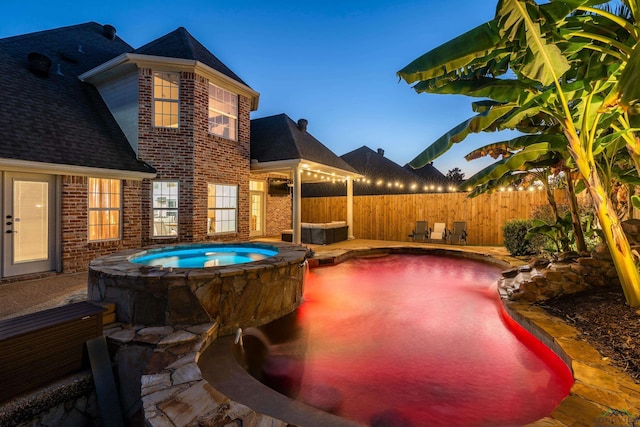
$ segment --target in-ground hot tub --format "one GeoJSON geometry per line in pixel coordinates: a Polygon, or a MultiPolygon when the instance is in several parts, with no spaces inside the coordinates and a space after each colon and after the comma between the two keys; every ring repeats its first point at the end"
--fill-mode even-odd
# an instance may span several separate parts
{"type": "Polygon", "coordinates": [[[308,251],[304,246],[280,243],[268,244],[248,243],[218,244],[200,243],[127,250],[94,259],[89,266],[88,300],[93,301],[107,301],[116,303],[117,320],[125,323],[151,325],[199,324],[218,321],[221,333],[229,333],[240,327],[257,326],[278,318],[292,311],[301,303],[308,251]],[[200,266],[191,265],[193,258],[205,259],[200,266]],[[149,257],[154,258],[148,266],[137,262],[149,257]],[[221,265],[221,261],[228,262],[230,256],[235,257],[236,263],[221,265]],[[189,261],[184,264],[175,261],[182,256],[189,261]],[[216,260],[215,253],[222,254],[216,260]]]}

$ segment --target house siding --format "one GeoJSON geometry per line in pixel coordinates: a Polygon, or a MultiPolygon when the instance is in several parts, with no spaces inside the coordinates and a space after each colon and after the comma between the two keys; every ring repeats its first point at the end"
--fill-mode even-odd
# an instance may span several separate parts
{"type": "Polygon", "coordinates": [[[138,73],[134,72],[115,80],[100,84],[97,88],[106,105],[122,130],[134,151],[137,155],[138,149],[138,73]]]}
{"type": "Polygon", "coordinates": [[[62,176],[62,192],[61,197],[62,213],[61,217],[62,253],[62,270],[66,273],[73,273],[87,270],[90,261],[95,258],[119,250],[139,247],[141,243],[140,234],[140,220],[141,180],[122,180],[121,192],[122,190],[121,236],[120,240],[93,242],[88,242],[88,186],[89,176],[62,176]]]}

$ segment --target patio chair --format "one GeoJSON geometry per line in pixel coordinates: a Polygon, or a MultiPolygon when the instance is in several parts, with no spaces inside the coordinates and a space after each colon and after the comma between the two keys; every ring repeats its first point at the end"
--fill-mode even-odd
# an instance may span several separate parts
{"type": "Polygon", "coordinates": [[[447,237],[447,233],[446,224],[444,223],[434,223],[434,226],[429,235],[429,240],[432,242],[445,242],[447,237]]]}
{"type": "Polygon", "coordinates": [[[426,239],[428,234],[427,229],[427,221],[416,221],[416,225],[415,228],[408,237],[409,237],[414,241],[423,241],[423,243],[426,239]]]}
{"type": "Polygon", "coordinates": [[[463,244],[467,244],[467,235],[468,235],[466,227],[466,222],[462,221],[455,221],[453,224],[453,229],[449,236],[451,243],[463,244]]]}

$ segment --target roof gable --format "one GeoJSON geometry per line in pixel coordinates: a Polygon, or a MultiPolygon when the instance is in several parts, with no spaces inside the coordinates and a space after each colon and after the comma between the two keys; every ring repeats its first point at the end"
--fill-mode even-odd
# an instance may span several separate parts
{"type": "Polygon", "coordinates": [[[389,188],[387,184],[391,183],[393,189],[400,190],[394,185],[397,183],[403,185],[404,192],[408,191],[413,184],[423,185],[426,183],[419,177],[406,170],[396,163],[384,156],[384,152],[374,151],[365,145],[341,156],[343,159],[371,181],[372,189],[378,182],[382,180],[387,189],[380,192],[387,193],[389,188]]]}
{"type": "Polygon", "coordinates": [[[227,76],[248,87],[248,85],[187,31],[184,27],[180,27],[175,30],[135,50],[134,53],[145,55],[183,59],[196,60],[227,76]]]}
{"type": "MultiPolygon", "coordinates": [[[[340,157],[344,160],[361,174],[365,176],[366,179],[354,182],[354,195],[365,195],[400,194],[423,192],[436,190],[431,186],[440,187],[448,182],[444,176],[431,165],[427,170],[433,173],[427,179],[407,168],[400,165],[385,157],[382,150],[374,151],[367,146],[363,146],[340,157]],[[436,179],[440,175],[442,180],[436,179]]],[[[311,183],[303,185],[302,193],[303,197],[320,197],[344,195],[344,187],[323,183],[311,183]]]]}
{"type": "Polygon", "coordinates": [[[408,164],[404,166],[404,169],[420,177],[429,183],[435,185],[448,185],[451,183],[444,174],[437,169],[430,162],[424,166],[418,169],[414,169],[408,164]]]}
{"type": "Polygon", "coordinates": [[[357,173],[350,165],[330,150],[314,137],[285,114],[272,116],[251,120],[251,159],[255,159],[261,162],[268,162],[297,159],[310,161],[344,170],[345,171],[357,173]]]}

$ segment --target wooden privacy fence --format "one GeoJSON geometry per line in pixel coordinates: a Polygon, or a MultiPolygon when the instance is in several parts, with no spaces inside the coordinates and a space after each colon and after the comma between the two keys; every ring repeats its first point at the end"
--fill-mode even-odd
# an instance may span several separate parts
{"type": "MultiPolygon", "coordinates": [[[[356,238],[380,240],[403,241],[409,240],[408,236],[418,220],[426,220],[430,229],[435,222],[444,222],[450,231],[454,221],[467,221],[468,243],[478,245],[503,245],[502,225],[510,219],[528,219],[537,206],[548,204],[545,191],[505,191],[468,198],[466,193],[436,193],[389,195],[355,196],[353,206],[353,234],[356,238]]],[[[336,197],[302,198],[302,222],[328,222],[346,219],[346,196],[336,197]]],[[[555,195],[558,204],[566,203],[564,190],[556,190],[555,195]]]]}

